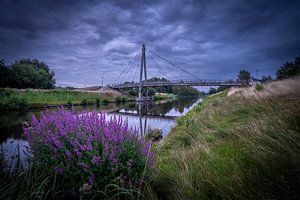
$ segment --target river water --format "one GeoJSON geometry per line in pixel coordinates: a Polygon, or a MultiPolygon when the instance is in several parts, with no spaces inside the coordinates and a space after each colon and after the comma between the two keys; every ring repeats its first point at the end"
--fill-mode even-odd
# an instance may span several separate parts
{"type": "MultiPolygon", "coordinates": [[[[147,133],[147,130],[152,129],[160,129],[162,132],[162,137],[163,139],[176,124],[176,118],[186,114],[191,109],[202,100],[201,98],[189,97],[182,97],[175,100],[168,100],[146,104],[137,104],[134,102],[129,102],[120,104],[112,103],[107,105],[93,106],[78,106],[67,109],[80,110],[96,110],[100,112],[106,112],[109,117],[113,115],[121,116],[123,119],[127,120],[129,126],[134,126],[140,131],[140,135],[142,136],[147,133]]],[[[0,112],[0,143],[5,163],[10,166],[14,166],[16,162],[16,155],[20,154],[21,161],[24,162],[27,152],[28,143],[23,136],[22,122],[30,122],[32,114],[34,114],[38,117],[45,109],[38,110],[17,112],[0,112]]],[[[58,108],[53,108],[50,110],[54,110],[58,108]]]]}

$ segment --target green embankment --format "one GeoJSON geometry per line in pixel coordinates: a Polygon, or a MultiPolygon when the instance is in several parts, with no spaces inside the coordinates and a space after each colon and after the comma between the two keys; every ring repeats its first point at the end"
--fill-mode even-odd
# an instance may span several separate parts
{"type": "MultiPolygon", "coordinates": [[[[21,109],[31,107],[36,107],[53,105],[80,104],[106,104],[110,102],[114,102],[118,103],[121,102],[134,101],[135,97],[134,96],[126,95],[126,93],[112,92],[104,92],[104,93],[93,91],[84,91],[60,89],[47,90],[29,89],[12,89],[0,88],[0,110],[15,109],[21,109]]],[[[171,94],[163,93],[157,93],[155,96],[155,100],[175,99],[175,95],[171,94]]]]}
{"type": "Polygon", "coordinates": [[[16,109],[26,107],[31,107],[49,105],[75,104],[100,103],[105,103],[110,102],[115,100],[116,95],[111,94],[107,93],[103,94],[95,92],[74,91],[68,90],[35,90],[29,89],[25,90],[9,89],[5,89],[1,88],[0,91],[0,108],[5,109],[14,108],[16,109]]]}
{"type": "Polygon", "coordinates": [[[227,97],[227,91],[208,97],[185,116],[178,119],[178,125],[171,132],[161,145],[154,146],[159,153],[157,171],[157,177],[153,180],[152,195],[162,199],[300,199],[300,103],[299,78],[296,79],[270,83],[258,91],[254,88],[243,89],[227,97]]]}

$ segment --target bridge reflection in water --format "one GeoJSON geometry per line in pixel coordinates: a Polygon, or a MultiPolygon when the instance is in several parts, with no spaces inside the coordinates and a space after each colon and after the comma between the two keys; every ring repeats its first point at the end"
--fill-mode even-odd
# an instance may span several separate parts
{"type": "Polygon", "coordinates": [[[127,119],[129,126],[134,126],[139,129],[139,133],[142,138],[151,130],[156,129],[161,130],[163,138],[168,133],[175,124],[177,118],[187,113],[194,105],[198,103],[202,99],[194,98],[190,98],[182,100],[174,101],[167,101],[162,103],[148,102],[138,102],[130,107],[120,109],[113,112],[110,114],[115,114],[123,117],[127,119]]]}

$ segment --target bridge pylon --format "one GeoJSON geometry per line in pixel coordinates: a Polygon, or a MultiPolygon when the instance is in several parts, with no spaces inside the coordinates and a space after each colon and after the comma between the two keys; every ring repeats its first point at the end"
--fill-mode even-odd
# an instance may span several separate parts
{"type": "Polygon", "coordinates": [[[148,94],[148,89],[146,86],[145,95],[144,97],[143,94],[143,70],[144,72],[144,80],[147,81],[147,75],[146,58],[146,49],[144,43],[142,46],[141,67],[140,70],[140,78],[139,87],[138,98],[137,96],[136,101],[142,102],[145,101],[152,101],[153,99],[154,98],[150,96],[149,98],[148,94]]]}

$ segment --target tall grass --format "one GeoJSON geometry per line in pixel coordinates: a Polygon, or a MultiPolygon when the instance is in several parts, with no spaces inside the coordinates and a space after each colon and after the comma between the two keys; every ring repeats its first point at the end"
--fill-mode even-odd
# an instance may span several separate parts
{"type": "Polygon", "coordinates": [[[178,125],[169,135],[160,148],[159,162],[157,171],[158,175],[153,182],[153,190],[160,199],[300,199],[300,106],[299,79],[273,83],[264,86],[262,90],[249,93],[242,91],[228,97],[225,92],[206,99],[185,117],[179,119],[178,125]],[[287,88],[284,92],[281,88],[287,88]]]}

